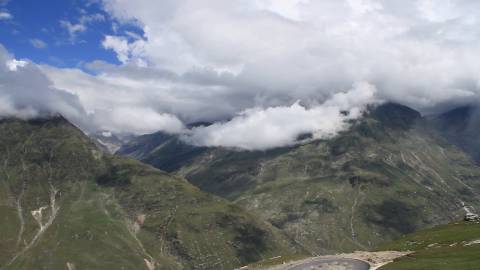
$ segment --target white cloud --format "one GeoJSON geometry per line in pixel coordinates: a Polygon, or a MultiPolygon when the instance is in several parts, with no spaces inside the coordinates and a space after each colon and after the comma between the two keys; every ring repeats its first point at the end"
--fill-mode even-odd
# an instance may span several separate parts
{"type": "MultiPolygon", "coordinates": [[[[144,30],[146,39],[141,52],[152,68],[159,67],[181,74],[200,69],[232,72],[240,84],[253,90],[238,88],[240,92],[251,92],[265,91],[267,98],[273,99],[282,96],[291,96],[301,99],[321,98],[329,93],[341,90],[358,81],[368,81],[378,86],[380,95],[384,98],[407,103],[412,106],[422,109],[456,98],[458,93],[470,92],[476,96],[479,90],[476,83],[480,72],[480,19],[480,2],[464,0],[445,0],[439,1],[421,0],[405,2],[366,0],[315,1],[303,0],[250,0],[229,2],[214,0],[208,2],[192,0],[164,1],[160,4],[155,1],[104,0],[106,10],[122,21],[135,20],[144,30]]],[[[118,57],[125,57],[121,51],[118,57]]]]}
{"type": "Polygon", "coordinates": [[[111,36],[107,35],[103,41],[102,45],[105,49],[109,49],[113,50],[116,54],[118,59],[121,63],[125,64],[129,62],[133,59],[137,61],[141,65],[145,65],[142,56],[144,53],[144,49],[145,41],[142,39],[138,39],[130,43],[127,38],[120,36],[111,36]]]}
{"type": "Polygon", "coordinates": [[[27,119],[34,117],[43,116],[60,113],[67,117],[73,121],[82,122],[85,118],[83,109],[75,95],[53,88],[48,78],[38,69],[36,65],[23,60],[18,60],[14,58],[0,45],[0,117],[10,117],[14,116],[27,119]]]}
{"type": "MultiPolygon", "coordinates": [[[[55,86],[60,89],[65,89],[77,95],[89,113],[93,113],[99,109],[108,109],[118,106],[127,105],[131,107],[149,107],[158,112],[172,114],[187,122],[206,120],[215,120],[228,118],[241,110],[251,107],[251,97],[249,93],[244,96],[226,86],[220,86],[216,84],[230,76],[205,71],[179,76],[169,71],[153,69],[145,67],[139,67],[133,64],[118,67],[101,62],[96,62],[88,65],[94,72],[99,74],[95,76],[85,73],[78,69],[61,69],[45,66],[41,68],[53,81],[55,86]]],[[[271,106],[279,103],[264,103],[271,106]]]]}
{"type": "Polygon", "coordinates": [[[17,70],[19,67],[22,68],[24,67],[29,63],[23,60],[11,59],[5,62],[6,67],[11,71],[17,71],[17,70]]]}
{"type": "MultiPolygon", "coordinates": [[[[79,93],[69,90],[64,90],[54,86],[45,74],[47,67],[41,68],[26,60],[18,60],[13,57],[0,45],[0,118],[15,116],[26,119],[47,116],[55,114],[61,114],[87,131],[108,130],[116,132],[129,132],[139,134],[149,133],[159,130],[174,133],[182,132],[184,128],[183,124],[176,116],[166,113],[159,112],[152,107],[145,106],[145,102],[141,99],[135,100],[134,96],[126,92],[122,94],[117,91],[111,92],[97,92],[95,82],[89,81],[96,78],[82,77],[86,80],[76,81],[83,90],[79,93]]],[[[88,76],[77,70],[72,70],[70,74],[63,70],[64,76],[88,76]]],[[[77,89],[73,84],[72,89],[77,89]]]]}
{"type": "MultiPolygon", "coordinates": [[[[480,83],[480,2],[464,0],[450,0],[440,1],[420,0],[407,2],[366,0],[313,1],[309,0],[249,0],[228,2],[217,0],[208,1],[182,0],[157,2],[146,0],[135,1],[115,0],[104,0],[105,8],[111,15],[124,22],[133,21],[142,28],[145,34],[139,55],[150,64],[143,71],[147,76],[138,72],[125,72],[132,67],[107,68],[101,71],[102,82],[98,87],[103,89],[106,78],[121,77],[129,88],[150,99],[159,111],[168,111],[187,121],[228,119],[234,117],[231,121],[200,130],[191,136],[197,143],[248,147],[242,137],[251,138],[247,128],[241,129],[242,125],[257,129],[257,121],[268,128],[266,121],[275,121],[274,114],[298,116],[297,122],[333,102],[343,108],[351,106],[353,100],[362,99],[362,91],[353,96],[338,93],[359,81],[367,81],[376,86],[378,98],[401,103],[426,111],[446,103],[478,100],[480,83]],[[297,99],[306,106],[292,105],[297,99]]],[[[110,45],[122,62],[131,65],[132,52],[127,39],[117,39],[117,45],[110,45]]],[[[295,129],[284,136],[272,134],[271,142],[291,142],[299,130],[295,129]]]]}
{"type": "Polygon", "coordinates": [[[86,31],[87,30],[87,26],[85,24],[81,23],[72,23],[68,21],[64,20],[61,20],[60,22],[60,26],[67,30],[67,31],[69,35],[69,41],[73,43],[75,42],[78,34],[86,31]]]}
{"type": "Polygon", "coordinates": [[[97,116],[94,120],[97,126],[101,126],[103,129],[115,132],[126,132],[124,131],[133,132],[139,134],[143,134],[150,133],[154,131],[161,130],[170,133],[178,133],[182,132],[184,128],[183,124],[179,119],[172,115],[164,113],[158,113],[151,108],[131,107],[124,106],[122,107],[115,107],[110,110],[97,113],[97,116]]]}
{"type": "MultiPolygon", "coordinates": [[[[142,91],[138,91],[142,84],[148,84],[149,82],[141,80],[137,81],[119,76],[112,76],[107,74],[94,76],[85,73],[77,69],[60,69],[47,66],[43,66],[41,70],[51,78],[55,78],[54,84],[56,88],[63,89],[78,97],[80,102],[89,116],[89,123],[83,126],[90,130],[108,130],[118,132],[129,132],[139,134],[151,133],[160,130],[172,133],[180,133],[183,129],[183,123],[172,113],[167,110],[157,107],[158,96],[147,94],[147,90],[142,91]],[[98,88],[101,84],[102,90],[98,88]]],[[[168,103],[166,99],[163,102],[168,103]]]]}
{"type": "Polygon", "coordinates": [[[5,11],[0,11],[0,21],[3,20],[9,20],[13,18],[13,17],[9,12],[5,11]]]}
{"type": "MultiPolygon", "coordinates": [[[[119,26],[115,35],[105,36],[102,47],[114,51],[122,64],[118,66],[98,61],[87,64],[95,76],[76,69],[61,69],[45,66],[41,67],[57,89],[63,89],[76,97],[88,115],[91,126],[129,131],[133,129],[143,133],[156,128],[176,132],[181,129],[180,121],[187,123],[197,121],[225,121],[208,128],[198,129],[189,135],[194,143],[259,148],[270,147],[266,138],[254,147],[244,138],[252,138],[250,129],[242,126],[258,129],[264,134],[263,138],[270,136],[271,145],[290,144],[300,132],[327,134],[343,127],[343,117],[338,110],[361,110],[367,101],[379,99],[403,103],[426,112],[444,104],[478,100],[480,87],[480,2],[467,0],[415,0],[411,1],[347,0],[324,1],[302,0],[243,0],[235,1],[213,0],[176,0],[154,1],[103,0],[106,11],[120,23],[133,23],[144,31],[142,37],[124,32],[119,26]],[[260,127],[278,128],[282,117],[296,120],[294,126],[283,134],[271,132],[260,127]],[[368,91],[357,91],[363,81],[368,82],[377,89],[372,99],[368,91]],[[316,117],[322,113],[330,116],[331,122],[316,117]],[[353,85],[353,90],[343,93],[353,85]]],[[[73,36],[85,30],[82,26],[94,18],[78,20],[79,24],[63,23],[73,36]]]]}
{"type": "Polygon", "coordinates": [[[39,49],[43,49],[47,47],[47,45],[43,40],[37,39],[30,39],[30,44],[34,47],[39,49]]]}

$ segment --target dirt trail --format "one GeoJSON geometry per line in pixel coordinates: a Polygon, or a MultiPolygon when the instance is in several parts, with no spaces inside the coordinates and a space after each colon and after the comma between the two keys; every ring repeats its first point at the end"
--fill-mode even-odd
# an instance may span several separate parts
{"type": "MultiPolygon", "coordinates": [[[[22,186],[19,194],[16,200],[15,204],[20,224],[19,230],[17,238],[16,248],[18,249],[20,246],[24,231],[25,225],[25,221],[23,215],[22,201],[26,188],[27,182],[26,178],[28,169],[25,163],[24,158],[27,154],[27,144],[32,140],[33,135],[32,133],[23,144],[22,147],[23,156],[21,157],[22,177],[22,186]]],[[[7,169],[10,152],[8,148],[7,149],[8,155],[4,165],[4,169],[6,174],[8,178],[7,169]]]]}

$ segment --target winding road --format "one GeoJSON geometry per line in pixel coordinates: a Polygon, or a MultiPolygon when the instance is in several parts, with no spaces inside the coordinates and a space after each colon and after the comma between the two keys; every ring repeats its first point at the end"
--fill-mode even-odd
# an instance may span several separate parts
{"type": "Polygon", "coordinates": [[[342,259],[330,258],[332,259],[325,258],[321,258],[298,265],[292,267],[287,270],[366,270],[370,269],[370,265],[364,261],[353,259],[342,259]]]}

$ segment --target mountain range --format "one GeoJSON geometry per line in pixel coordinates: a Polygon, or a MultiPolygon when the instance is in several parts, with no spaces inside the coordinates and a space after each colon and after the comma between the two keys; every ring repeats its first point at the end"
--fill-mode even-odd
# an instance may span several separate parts
{"type": "Polygon", "coordinates": [[[2,119],[0,123],[0,269],[232,269],[271,257],[296,254],[300,256],[375,249],[389,241],[421,229],[462,219],[466,211],[480,210],[480,168],[478,164],[480,152],[475,133],[478,128],[475,107],[461,107],[440,115],[426,117],[412,109],[398,104],[389,103],[367,109],[360,119],[352,121],[349,129],[330,139],[314,139],[307,134],[298,138],[297,145],[262,151],[248,151],[219,147],[200,147],[187,144],[179,136],[161,132],[132,138],[128,140],[103,133],[89,137],[61,116],[34,120],[2,119]],[[108,154],[108,145],[123,144],[115,155],[108,154]]]}

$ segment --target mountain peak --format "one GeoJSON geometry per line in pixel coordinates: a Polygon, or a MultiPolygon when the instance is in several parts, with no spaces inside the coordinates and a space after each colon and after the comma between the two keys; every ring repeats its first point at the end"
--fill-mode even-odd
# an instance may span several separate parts
{"type": "Polygon", "coordinates": [[[370,116],[380,122],[385,126],[396,129],[407,129],[413,126],[417,122],[422,119],[421,114],[417,111],[411,108],[397,103],[393,103],[389,102],[378,106],[372,109],[370,116]]]}

